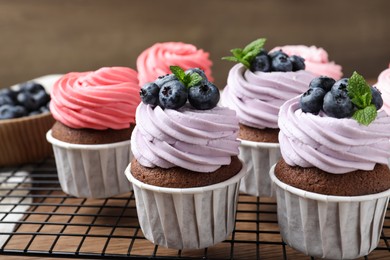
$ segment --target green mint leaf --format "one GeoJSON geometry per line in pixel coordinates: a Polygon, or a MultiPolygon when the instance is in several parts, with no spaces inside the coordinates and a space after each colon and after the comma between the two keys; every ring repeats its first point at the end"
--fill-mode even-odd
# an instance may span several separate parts
{"type": "Polygon", "coordinates": [[[185,81],[186,76],[185,72],[181,67],[177,66],[170,66],[170,69],[173,74],[182,82],[186,85],[185,81]]]}
{"type": "Polygon", "coordinates": [[[190,75],[190,80],[187,86],[188,88],[196,85],[203,79],[198,73],[195,72],[190,75]]]}
{"type": "Polygon", "coordinates": [[[257,51],[256,55],[260,52],[264,45],[266,41],[266,39],[264,38],[260,38],[250,43],[244,48],[243,52],[246,54],[255,50],[256,51],[257,51]]]}
{"type": "Polygon", "coordinates": [[[234,48],[236,49],[232,49],[231,52],[233,55],[235,57],[239,59],[241,59],[244,55],[243,50],[239,48],[234,48]]]}
{"type": "Polygon", "coordinates": [[[239,63],[241,61],[237,58],[232,56],[225,56],[227,57],[222,57],[222,60],[226,60],[239,63]]]}
{"type": "Polygon", "coordinates": [[[370,87],[363,77],[360,75],[355,71],[348,81],[348,84],[347,88],[348,94],[353,104],[355,104],[358,108],[362,109],[370,105],[371,104],[372,96],[371,92],[370,87]]]}
{"type": "Polygon", "coordinates": [[[221,59],[235,62],[239,62],[243,64],[247,69],[250,69],[250,65],[255,56],[260,53],[263,48],[264,45],[266,40],[265,38],[260,38],[248,44],[244,49],[238,48],[232,49],[231,52],[234,56],[224,57],[221,59]]]}
{"type": "Polygon", "coordinates": [[[356,110],[352,117],[352,118],[359,122],[359,123],[367,126],[368,125],[373,121],[374,121],[377,115],[377,111],[375,105],[373,104],[370,105],[362,109],[356,110]]]}

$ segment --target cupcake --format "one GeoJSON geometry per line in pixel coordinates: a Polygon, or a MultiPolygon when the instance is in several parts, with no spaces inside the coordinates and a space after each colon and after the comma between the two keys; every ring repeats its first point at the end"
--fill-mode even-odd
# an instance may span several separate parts
{"type": "Polygon", "coordinates": [[[247,166],[248,174],[241,182],[240,191],[255,196],[272,196],[271,182],[268,173],[270,168],[280,157],[278,138],[279,129],[277,123],[279,108],[286,101],[306,91],[310,82],[316,76],[310,72],[304,70],[305,66],[304,60],[298,56],[290,56],[280,51],[267,53],[263,47],[266,39],[259,39],[247,45],[244,49],[232,49],[233,56],[222,58],[227,60],[240,62],[230,69],[226,86],[223,91],[221,99],[221,104],[236,111],[240,125],[239,138],[241,139],[240,156],[247,166]]]}
{"type": "Polygon", "coordinates": [[[166,76],[170,79],[160,86],[160,82],[149,83],[142,87],[141,92],[142,103],[138,106],[136,114],[136,126],[132,134],[131,143],[134,158],[126,171],[126,175],[133,185],[139,222],[145,237],[154,244],[177,249],[204,248],[225,240],[233,230],[237,203],[239,182],[246,172],[238,156],[238,120],[234,111],[224,107],[217,106],[219,99],[219,89],[208,81],[205,76],[192,71],[186,74],[180,67],[171,67],[174,74],[166,76]],[[159,92],[153,90],[149,85],[158,86],[159,92]]]}
{"type": "Polygon", "coordinates": [[[105,67],[96,71],[86,72],[74,72],[64,75],[54,84],[51,94],[52,99],[50,109],[56,122],[47,134],[47,139],[53,146],[59,179],[62,188],[65,193],[78,197],[95,198],[105,198],[131,191],[131,186],[127,182],[123,173],[130,161],[130,138],[135,122],[135,110],[140,101],[137,74],[134,70],[124,67],[105,67]]]}
{"type": "Polygon", "coordinates": [[[301,96],[288,101],[280,108],[279,119],[280,132],[279,137],[282,159],[271,169],[270,174],[276,190],[278,222],[283,239],[289,246],[310,256],[333,259],[354,259],[368,254],[378,245],[390,194],[390,171],[387,165],[390,154],[390,117],[383,111],[377,111],[380,107],[380,94],[371,94],[370,87],[359,74],[355,73],[347,80],[340,80],[331,85],[318,85],[301,96]],[[316,92],[316,88],[328,90],[316,92]]]}
{"type": "Polygon", "coordinates": [[[386,111],[386,113],[390,115],[390,63],[388,68],[383,71],[382,71],[378,77],[377,84],[376,82],[375,86],[382,94],[383,101],[384,103],[382,109],[386,111]]]}
{"type": "Polygon", "coordinates": [[[140,86],[142,86],[146,83],[155,81],[157,77],[171,73],[170,68],[171,65],[176,65],[181,67],[186,70],[190,68],[199,68],[204,71],[209,81],[213,81],[211,73],[212,62],[209,58],[209,53],[201,49],[197,49],[194,45],[180,42],[164,42],[162,43],[157,43],[143,51],[137,58],[137,69],[140,86]]]}
{"type": "Polygon", "coordinates": [[[296,45],[285,45],[287,46],[276,47],[270,52],[280,50],[289,55],[296,55],[300,56],[305,59],[306,70],[309,71],[318,76],[327,76],[333,78],[337,80],[341,79],[342,75],[343,75],[341,66],[337,64],[333,61],[329,61],[328,54],[323,48],[314,46],[296,45]]]}
{"type": "Polygon", "coordinates": [[[34,81],[30,81],[12,87],[0,90],[0,141],[1,145],[0,154],[0,166],[6,166],[17,165],[27,163],[36,163],[52,155],[53,151],[50,145],[46,142],[45,137],[46,132],[50,129],[54,122],[54,120],[49,110],[48,105],[50,97],[43,85],[34,81]]]}

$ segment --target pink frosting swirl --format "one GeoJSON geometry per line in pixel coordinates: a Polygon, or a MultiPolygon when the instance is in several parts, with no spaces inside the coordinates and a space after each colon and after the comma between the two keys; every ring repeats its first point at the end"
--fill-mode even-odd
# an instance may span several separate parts
{"type": "Polygon", "coordinates": [[[328,57],[328,53],[322,48],[318,48],[315,46],[310,46],[310,47],[303,45],[288,45],[280,47],[276,47],[269,52],[271,52],[282,49],[285,53],[289,55],[296,55],[300,56],[305,59],[306,70],[311,72],[319,76],[326,76],[331,77],[337,80],[341,79],[342,75],[343,75],[341,66],[332,61],[329,61],[328,57]]]}
{"type": "Polygon", "coordinates": [[[85,128],[101,130],[108,129],[122,129],[129,128],[131,124],[135,122],[135,111],[137,106],[140,102],[139,87],[137,76],[137,72],[129,68],[123,67],[105,67],[96,71],[88,72],[75,72],[69,73],[63,76],[55,83],[51,92],[51,98],[50,109],[55,119],[72,128],[85,128]]]}
{"type": "Polygon", "coordinates": [[[240,143],[237,139],[238,129],[238,120],[234,111],[223,107],[216,107],[210,110],[196,110],[187,104],[178,110],[166,109],[165,110],[158,106],[154,108],[148,105],[141,103],[138,107],[136,113],[136,126],[132,133],[131,142],[131,146],[134,156],[140,164],[146,167],[154,167],[169,168],[177,166],[190,170],[198,172],[211,172],[216,170],[223,165],[229,165],[231,161],[231,156],[238,155],[238,147],[240,143]]]}
{"type": "Polygon", "coordinates": [[[386,111],[386,113],[390,115],[390,65],[389,63],[389,68],[382,71],[378,77],[378,80],[376,84],[374,85],[381,91],[382,95],[382,98],[384,103],[382,109],[386,111]]]}
{"type": "Polygon", "coordinates": [[[230,71],[228,76],[227,85],[223,90],[221,100],[222,104],[236,111],[240,122],[245,125],[260,129],[267,128],[278,128],[277,120],[280,106],[286,101],[296,96],[305,92],[308,88],[310,82],[316,75],[303,70],[295,72],[253,72],[247,69],[241,64],[236,64],[230,71]]]}
{"type": "Polygon", "coordinates": [[[157,43],[142,52],[137,59],[138,80],[141,86],[148,82],[152,82],[156,80],[158,76],[172,73],[169,68],[171,65],[179,66],[185,70],[192,68],[200,68],[205,71],[205,73],[209,81],[213,81],[213,78],[211,74],[211,70],[212,62],[209,58],[209,53],[197,48],[193,45],[180,42],[166,42],[162,43],[157,43]]]}
{"type": "Polygon", "coordinates": [[[302,112],[299,103],[299,97],[287,101],[281,108],[279,115],[279,140],[282,155],[287,164],[293,166],[297,165],[301,167],[316,167],[330,173],[339,174],[345,173],[357,170],[372,170],[376,163],[387,164],[390,156],[390,117],[383,111],[378,112],[378,116],[370,125],[366,126],[359,124],[356,120],[348,118],[339,119],[326,116],[323,112],[318,115],[302,112]]]}

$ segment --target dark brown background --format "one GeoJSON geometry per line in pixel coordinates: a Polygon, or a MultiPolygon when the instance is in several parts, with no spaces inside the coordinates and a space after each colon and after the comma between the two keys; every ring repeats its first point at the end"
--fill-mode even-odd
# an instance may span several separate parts
{"type": "Polygon", "coordinates": [[[293,44],[318,45],[329,51],[330,58],[343,66],[346,77],[355,70],[369,78],[376,78],[381,71],[388,67],[390,60],[390,20],[389,16],[390,0],[344,0],[313,1],[309,0],[284,1],[268,0],[264,1],[254,0],[164,0],[160,1],[144,0],[22,0],[0,0],[0,87],[4,87],[33,78],[48,74],[92,70],[105,66],[121,65],[135,68],[136,58],[140,52],[156,42],[171,41],[181,41],[193,44],[211,53],[211,58],[214,62],[213,70],[216,82],[221,87],[225,86],[227,73],[232,63],[219,60],[223,56],[228,55],[231,48],[240,47],[257,38],[265,36],[268,40],[266,46],[269,50],[276,45],[293,44]]]}

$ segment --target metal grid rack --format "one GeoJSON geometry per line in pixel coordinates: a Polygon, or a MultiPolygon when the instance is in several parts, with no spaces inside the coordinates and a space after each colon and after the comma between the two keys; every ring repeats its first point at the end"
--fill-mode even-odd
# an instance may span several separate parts
{"type": "MultiPolygon", "coordinates": [[[[54,159],[50,159],[35,165],[28,165],[17,168],[0,168],[0,256],[11,255],[17,256],[56,257],[102,259],[134,258],[163,259],[268,259],[311,259],[284,244],[279,233],[276,216],[276,204],[274,200],[249,196],[241,194],[239,199],[235,230],[227,240],[209,248],[198,250],[174,250],[154,245],[144,238],[138,223],[133,193],[106,199],[84,199],[71,197],[63,193],[59,185],[54,159]]],[[[388,209],[379,246],[366,259],[381,259],[390,258],[390,246],[388,242],[390,238],[390,210],[388,209]]]]}

